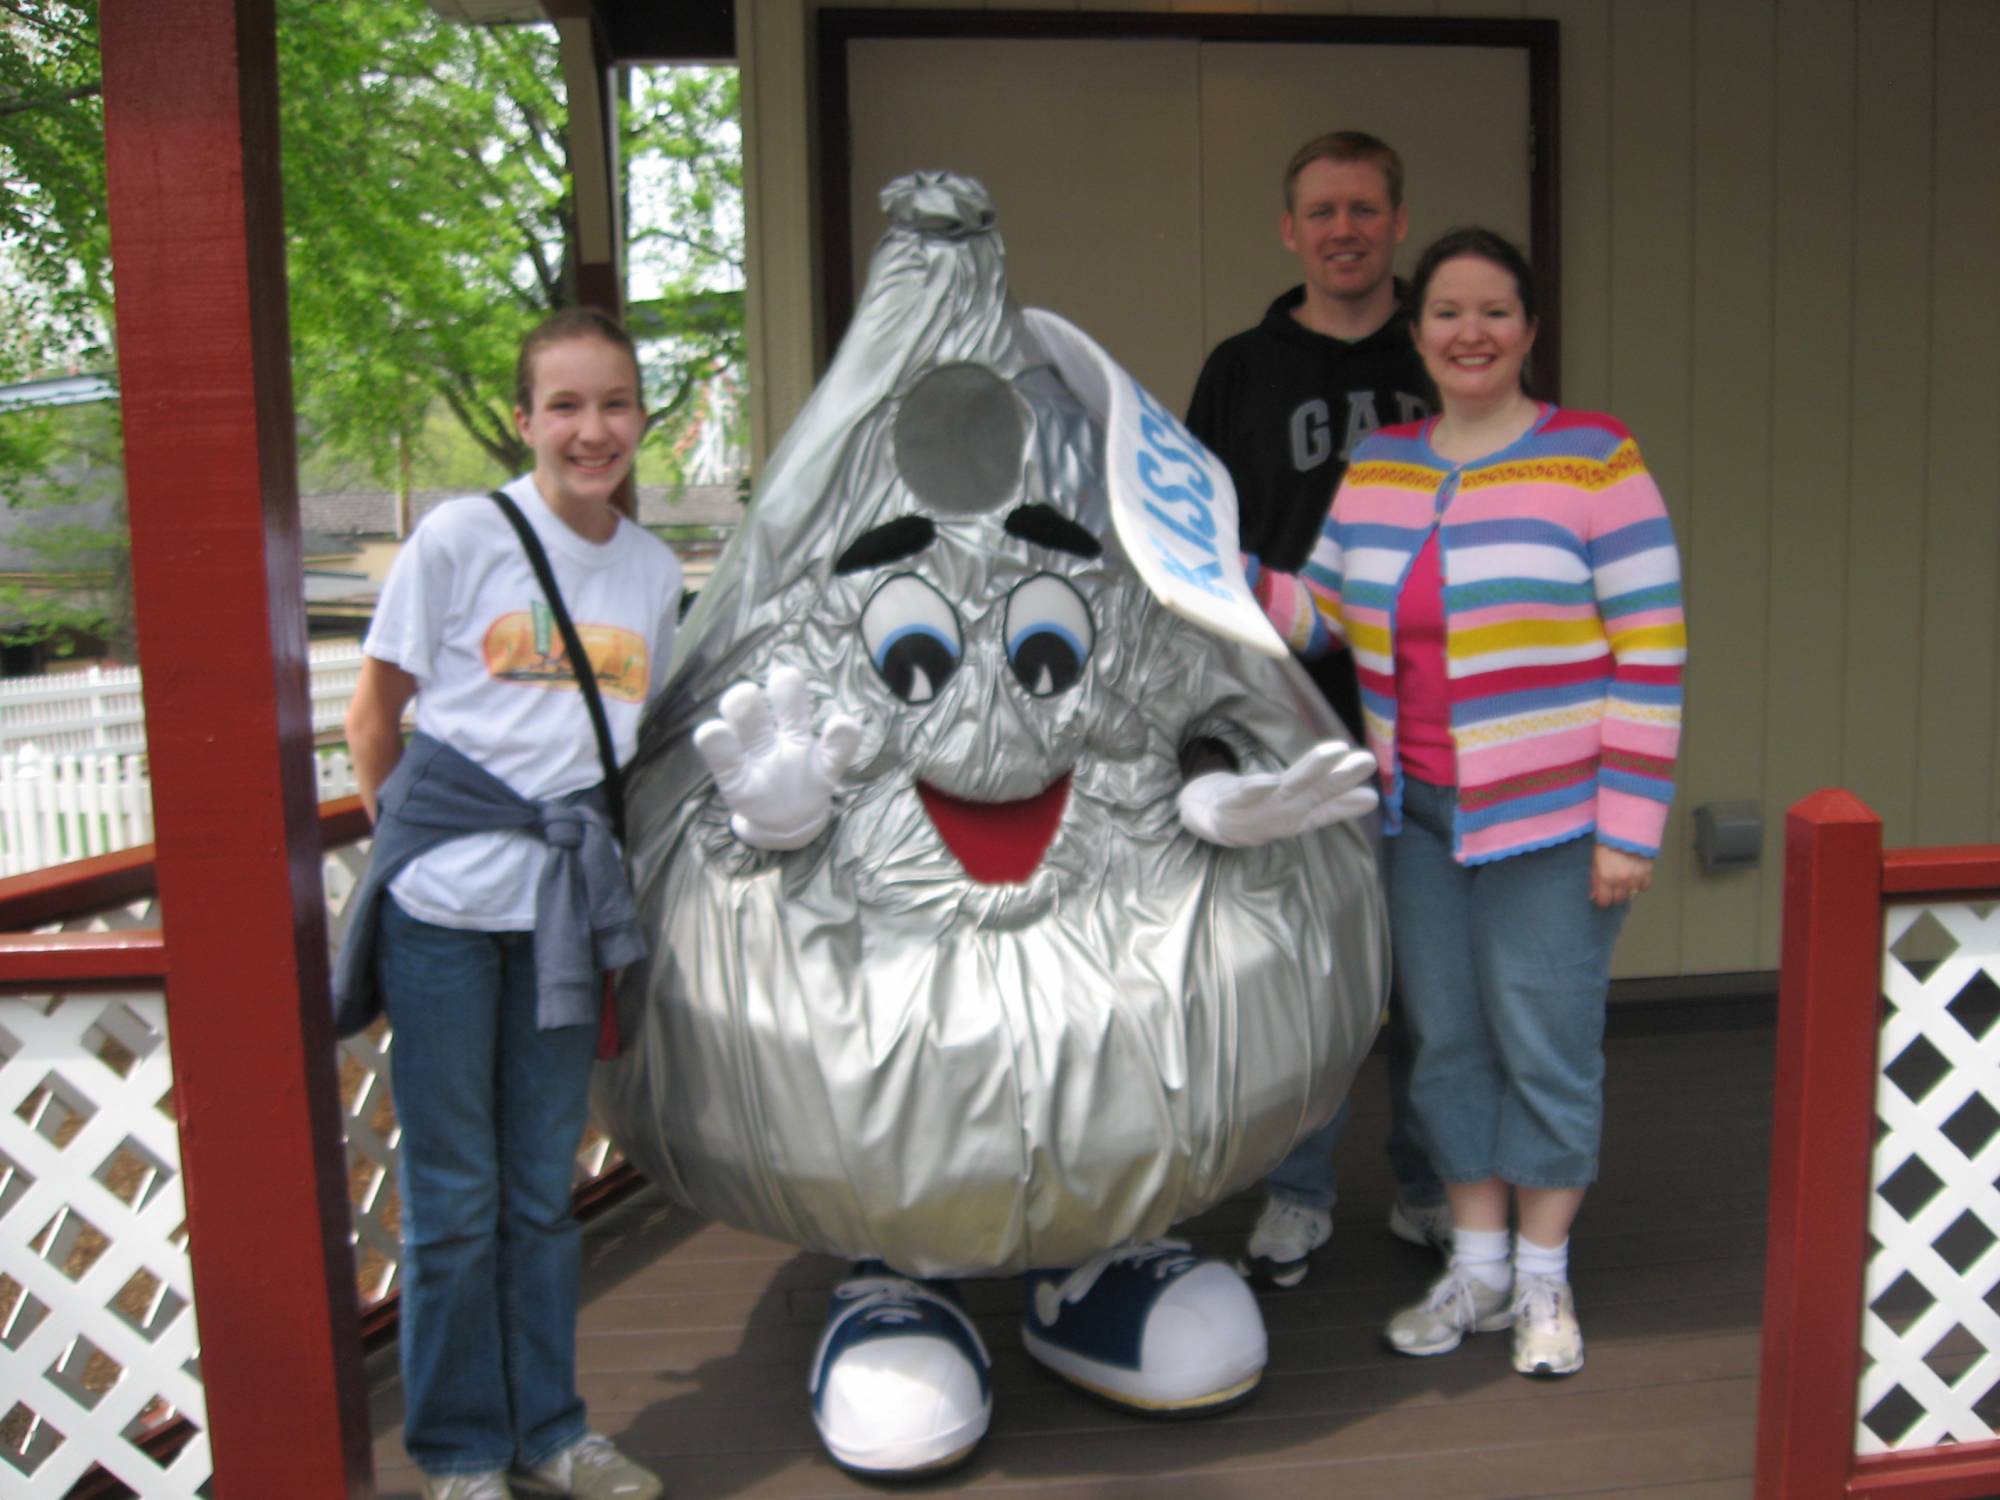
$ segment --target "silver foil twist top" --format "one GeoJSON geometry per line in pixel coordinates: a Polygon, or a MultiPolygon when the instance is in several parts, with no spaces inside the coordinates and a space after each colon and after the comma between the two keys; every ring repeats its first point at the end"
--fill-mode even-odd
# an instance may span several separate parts
{"type": "Polygon", "coordinates": [[[912,173],[891,181],[880,193],[880,204],[893,229],[908,230],[919,234],[950,239],[986,232],[997,223],[997,212],[985,188],[975,180],[947,171],[912,173]]]}

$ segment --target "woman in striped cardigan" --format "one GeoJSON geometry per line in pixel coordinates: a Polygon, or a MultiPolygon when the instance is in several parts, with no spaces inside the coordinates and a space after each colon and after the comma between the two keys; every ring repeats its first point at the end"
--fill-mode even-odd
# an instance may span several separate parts
{"type": "Polygon", "coordinates": [[[1584,1351],[1567,1277],[1568,1230],[1595,1171],[1602,1113],[1602,1035],[1611,950],[1631,897],[1647,888],[1672,794],[1685,650],[1678,558],[1663,502],[1628,432],[1610,416],[1562,410],[1527,396],[1521,374],[1536,333],[1534,278],[1518,249],[1487,230],[1451,231],[1425,251],[1413,276],[1414,334],[1443,406],[1439,417],[1375,433],[1355,450],[1313,557],[1296,577],[1249,567],[1260,600],[1297,652],[1310,657],[1344,642],[1356,656],[1366,731],[1384,782],[1384,870],[1400,984],[1415,1043],[1412,1110],[1449,1195],[1457,1231],[1451,1264],[1423,1300],[1393,1317],[1384,1336],[1402,1354],[1445,1354],[1471,1332],[1513,1328],[1515,1368],[1553,1377],[1580,1370],[1584,1351]],[[1510,1259],[1509,1208],[1519,1216],[1510,1259]]]}

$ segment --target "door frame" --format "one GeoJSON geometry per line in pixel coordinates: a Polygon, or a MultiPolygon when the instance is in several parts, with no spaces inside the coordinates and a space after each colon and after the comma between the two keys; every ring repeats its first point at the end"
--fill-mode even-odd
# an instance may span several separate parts
{"type": "Polygon", "coordinates": [[[1517,49],[1527,53],[1530,138],[1529,258],[1536,271],[1541,319],[1531,377],[1537,397],[1559,400],[1561,344],[1560,288],[1559,22],[1545,19],[1245,15],[1186,13],[822,9],[817,12],[817,228],[823,370],[851,319],[854,307],[851,198],[853,137],[849,85],[849,46],[855,41],[888,39],[1021,40],[1187,39],[1197,41],[1517,49]]]}

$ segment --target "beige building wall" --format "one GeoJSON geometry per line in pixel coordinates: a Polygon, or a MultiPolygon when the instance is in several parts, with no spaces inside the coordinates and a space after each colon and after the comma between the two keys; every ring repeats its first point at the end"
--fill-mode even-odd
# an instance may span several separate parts
{"type": "MultiPolygon", "coordinates": [[[[1215,10],[1553,18],[1561,23],[1564,400],[1614,412],[1635,430],[1668,498],[1684,552],[1693,647],[1680,795],[1653,891],[1636,908],[1618,957],[1625,977],[1769,970],[1778,964],[1784,808],[1817,786],[1846,785],[1883,814],[1890,844],[2000,842],[2000,88],[2000,3],[1990,0],[1445,0],[1268,0],[1215,10]],[[1759,871],[1703,876],[1689,846],[1695,804],[1754,798],[1766,816],[1765,862],[1759,871]]],[[[757,452],[764,452],[807,395],[825,352],[816,348],[811,0],[749,0],[737,8],[744,87],[752,377],[757,452]]],[[[1102,0],[1055,9],[1192,9],[1185,1],[1102,0]]]]}
{"type": "Polygon", "coordinates": [[[859,38],[848,48],[850,249],[857,297],[885,225],[878,198],[883,184],[912,171],[948,167],[982,181],[998,206],[1011,293],[1025,306],[1049,308],[1082,325],[1158,398],[1184,410],[1207,352],[1217,341],[1257,321],[1275,293],[1298,281],[1298,264],[1277,235],[1285,147],[1326,130],[1329,104],[1395,144],[1417,185],[1398,269],[1406,273],[1425,241],[1455,222],[1481,222],[1526,243],[1531,232],[1529,67],[1523,48],[1311,46],[1191,38],[1048,40],[859,38]],[[1444,120],[1420,101],[1426,86],[1447,92],[1468,115],[1444,120]]]}

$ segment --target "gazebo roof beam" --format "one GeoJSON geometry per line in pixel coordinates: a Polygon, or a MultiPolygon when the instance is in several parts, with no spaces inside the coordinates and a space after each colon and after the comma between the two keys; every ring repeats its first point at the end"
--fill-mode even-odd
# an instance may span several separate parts
{"type": "Polygon", "coordinates": [[[579,303],[597,305],[622,316],[624,302],[623,211],[617,155],[617,99],[612,90],[612,64],[591,0],[544,0],[541,7],[557,29],[565,91],[569,102],[567,137],[577,236],[576,295],[579,303]]]}
{"type": "Polygon", "coordinates": [[[570,15],[594,17],[610,63],[625,65],[733,61],[735,54],[734,0],[575,0],[567,4],[560,0],[426,0],[437,15],[469,25],[531,24],[570,15]]]}

